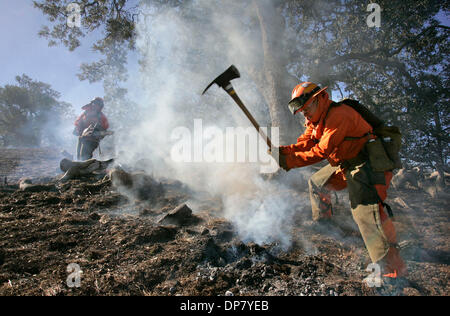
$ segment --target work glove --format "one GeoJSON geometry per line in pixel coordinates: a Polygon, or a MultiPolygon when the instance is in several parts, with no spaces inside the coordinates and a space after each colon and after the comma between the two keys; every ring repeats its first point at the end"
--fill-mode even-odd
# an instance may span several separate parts
{"type": "Polygon", "coordinates": [[[276,147],[269,150],[269,154],[276,160],[280,167],[286,171],[288,171],[291,169],[287,166],[286,157],[288,157],[281,152],[279,147],[276,147]]]}
{"type": "Polygon", "coordinates": [[[288,155],[295,152],[293,148],[292,149],[291,145],[286,145],[288,146],[279,146],[279,152],[283,155],[288,155]]]}

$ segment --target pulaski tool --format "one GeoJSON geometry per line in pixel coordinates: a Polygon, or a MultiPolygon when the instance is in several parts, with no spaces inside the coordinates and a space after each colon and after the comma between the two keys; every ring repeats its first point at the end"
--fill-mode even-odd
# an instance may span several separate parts
{"type": "Polygon", "coordinates": [[[224,89],[233,99],[251,122],[256,129],[266,142],[269,147],[269,149],[272,153],[272,148],[274,148],[270,139],[260,128],[260,126],[254,118],[240,99],[234,89],[230,81],[237,78],[240,78],[240,74],[237,68],[233,65],[232,65],[209,84],[203,92],[202,95],[214,84],[216,84],[220,87],[224,89]]]}

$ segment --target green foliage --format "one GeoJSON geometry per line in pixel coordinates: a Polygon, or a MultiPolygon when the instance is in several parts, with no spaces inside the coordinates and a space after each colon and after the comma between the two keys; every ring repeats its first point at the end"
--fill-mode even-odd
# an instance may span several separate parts
{"type": "Polygon", "coordinates": [[[46,135],[46,130],[52,130],[44,128],[47,124],[57,124],[60,119],[73,116],[71,105],[58,100],[60,94],[56,91],[52,89],[50,85],[42,82],[34,81],[25,74],[16,78],[17,85],[6,85],[0,88],[0,145],[5,146],[37,146],[41,144],[42,137],[53,138],[53,135],[46,135]]]}
{"type": "Polygon", "coordinates": [[[368,28],[366,20],[370,13],[365,11],[368,3],[359,1],[290,1],[285,8],[289,27],[292,31],[291,42],[291,69],[295,76],[328,85],[332,90],[341,90],[341,94],[353,96],[371,108],[374,112],[387,121],[400,127],[405,136],[403,155],[410,164],[427,164],[435,167],[448,164],[449,160],[448,117],[448,66],[449,28],[440,24],[435,17],[440,10],[449,10],[442,1],[432,0],[402,1],[375,1],[382,7],[380,28],[368,28]]]}
{"type": "Polygon", "coordinates": [[[80,46],[82,38],[88,33],[95,31],[102,34],[101,38],[93,44],[92,50],[99,53],[103,56],[99,61],[81,64],[81,72],[78,76],[80,80],[87,80],[91,82],[103,81],[107,105],[106,110],[109,115],[118,115],[127,104],[129,110],[132,102],[126,97],[127,90],[120,86],[128,77],[126,66],[128,51],[134,49],[135,35],[136,6],[132,5],[137,1],[117,0],[96,0],[92,1],[84,0],[75,2],[80,6],[81,22],[81,27],[68,27],[67,22],[68,15],[67,6],[75,1],[69,0],[44,0],[40,1],[33,1],[35,6],[43,12],[53,24],[53,28],[44,27],[39,34],[49,40],[49,45],[55,45],[59,42],[66,46],[71,51],[80,46]]]}
{"type": "MultiPolygon", "coordinates": [[[[216,8],[222,14],[248,14],[249,18],[239,21],[240,42],[259,46],[248,50],[261,52],[249,60],[253,63],[247,66],[247,71],[264,97],[273,119],[277,117],[286,124],[283,116],[276,113],[286,111],[286,102],[282,101],[290,83],[283,78],[290,76],[287,72],[299,81],[308,80],[329,86],[329,91],[340,91],[341,97],[348,96],[356,98],[369,107],[382,118],[400,127],[405,137],[403,155],[409,164],[427,164],[436,167],[449,164],[449,112],[448,108],[449,94],[449,59],[448,27],[441,25],[435,15],[441,11],[448,14],[449,6],[446,2],[435,0],[394,1],[386,0],[375,1],[382,7],[380,28],[369,28],[367,24],[367,6],[371,1],[341,0],[251,0],[227,3],[211,0],[211,8],[216,8]],[[285,30],[280,30],[276,15],[285,21],[285,30]]],[[[80,45],[80,40],[86,33],[101,29],[104,35],[92,48],[105,56],[100,61],[82,65],[80,79],[93,82],[103,80],[108,99],[122,107],[127,103],[126,92],[119,84],[127,79],[126,68],[127,52],[135,47],[136,34],[135,23],[138,18],[145,18],[138,5],[148,3],[161,7],[178,7],[178,14],[200,24],[212,17],[199,6],[187,6],[192,0],[84,0],[78,1],[82,8],[82,29],[67,28],[65,8],[72,0],[40,0],[33,3],[55,24],[52,30],[45,28],[40,32],[54,44],[59,41],[72,50],[80,45]]],[[[223,61],[227,53],[227,40],[217,30],[211,29],[211,34],[217,36],[215,44],[193,34],[191,41],[197,43],[198,49],[193,53],[192,64],[202,60],[202,49],[215,48],[218,52],[217,59],[223,61]]],[[[206,63],[215,63],[209,59],[206,63]]]]}
{"type": "Polygon", "coordinates": [[[33,1],[35,7],[39,9],[46,15],[50,21],[55,23],[52,29],[45,27],[40,31],[39,35],[49,39],[51,45],[55,45],[58,41],[68,47],[72,51],[81,45],[80,38],[83,38],[87,33],[92,32],[98,29],[105,31],[105,36],[96,43],[94,47],[95,50],[100,50],[113,42],[128,42],[131,48],[134,44],[134,24],[133,9],[126,8],[127,0],[97,0],[93,1],[85,0],[78,1],[66,0],[44,0],[40,1],[33,1]],[[75,3],[80,6],[81,22],[81,28],[67,26],[67,20],[70,14],[67,10],[68,4],[75,3]]]}

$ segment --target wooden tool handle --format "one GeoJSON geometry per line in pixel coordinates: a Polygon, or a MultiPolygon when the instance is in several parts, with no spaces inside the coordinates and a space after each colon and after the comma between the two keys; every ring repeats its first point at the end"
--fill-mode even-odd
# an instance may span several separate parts
{"type": "Polygon", "coordinates": [[[230,83],[225,89],[226,91],[233,99],[238,105],[244,113],[266,142],[269,147],[271,150],[273,146],[271,141],[269,137],[261,130],[259,125],[252,115],[251,114],[247,109],[236,93],[234,89],[230,83]]]}

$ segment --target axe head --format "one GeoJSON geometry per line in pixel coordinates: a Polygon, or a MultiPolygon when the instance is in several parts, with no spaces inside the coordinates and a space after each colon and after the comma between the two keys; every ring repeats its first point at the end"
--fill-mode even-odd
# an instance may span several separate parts
{"type": "Polygon", "coordinates": [[[237,68],[233,65],[230,66],[230,67],[209,84],[203,92],[202,95],[214,84],[216,84],[221,87],[224,88],[229,84],[231,80],[235,79],[240,77],[240,74],[237,68]]]}

